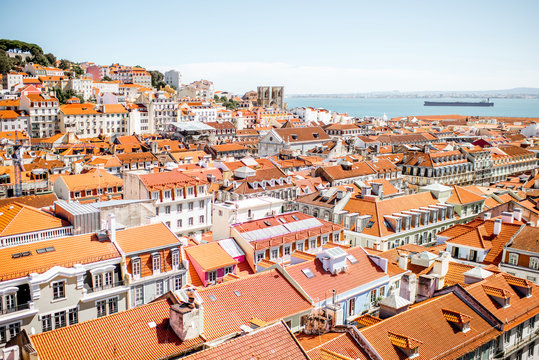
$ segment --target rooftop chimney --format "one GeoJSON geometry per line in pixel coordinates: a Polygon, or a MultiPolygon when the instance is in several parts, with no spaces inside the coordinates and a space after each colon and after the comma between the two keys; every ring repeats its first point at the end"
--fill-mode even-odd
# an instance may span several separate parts
{"type": "Polygon", "coordinates": [[[502,212],[502,222],[505,223],[513,223],[513,213],[511,212],[502,212]]]}
{"type": "Polygon", "coordinates": [[[483,213],[483,219],[486,220],[490,219],[491,218],[491,214],[490,212],[487,212],[483,213]]]}
{"type": "Polygon", "coordinates": [[[502,224],[502,219],[499,219],[499,218],[495,220],[494,225],[493,233],[495,236],[499,235],[501,230],[502,224]]]}
{"type": "Polygon", "coordinates": [[[183,301],[179,304],[172,305],[170,308],[170,317],[169,322],[172,329],[181,341],[185,341],[193,339],[197,337],[202,333],[204,328],[203,319],[203,307],[195,300],[195,292],[192,290],[184,291],[188,301],[183,301]]]}
{"type": "Polygon", "coordinates": [[[111,214],[108,215],[107,224],[107,228],[106,228],[109,238],[112,243],[116,243],[116,222],[115,215],[111,213],[111,214]]]}
{"type": "Polygon", "coordinates": [[[520,208],[516,208],[513,210],[514,218],[517,221],[521,221],[522,219],[522,209],[520,208]]]}
{"type": "Polygon", "coordinates": [[[407,255],[400,251],[398,261],[398,265],[401,269],[406,270],[407,270],[407,265],[408,259],[407,255]]]}

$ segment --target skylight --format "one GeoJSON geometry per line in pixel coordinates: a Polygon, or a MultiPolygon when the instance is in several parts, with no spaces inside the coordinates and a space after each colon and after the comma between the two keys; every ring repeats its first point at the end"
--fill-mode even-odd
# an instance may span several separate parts
{"type": "Polygon", "coordinates": [[[234,290],[235,295],[239,297],[240,296],[242,295],[240,291],[238,290],[234,290]]]}
{"type": "Polygon", "coordinates": [[[279,218],[279,219],[282,223],[286,223],[286,220],[283,218],[279,218]]]}
{"type": "Polygon", "coordinates": [[[215,301],[218,299],[212,294],[210,294],[209,297],[211,301],[215,301]]]}
{"type": "Polygon", "coordinates": [[[358,261],[355,257],[356,256],[350,255],[349,255],[346,257],[351,264],[355,264],[359,262],[358,261]]]}
{"type": "Polygon", "coordinates": [[[292,218],[297,221],[298,219],[299,218],[295,215],[292,215],[292,218]]]}
{"type": "Polygon", "coordinates": [[[306,269],[302,269],[302,271],[307,278],[310,279],[314,277],[315,276],[312,271],[308,268],[304,268],[306,269]]]}
{"type": "Polygon", "coordinates": [[[49,247],[45,248],[41,248],[36,250],[36,253],[39,254],[55,251],[55,248],[53,247],[49,247]]]}
{"type": "Polygon", "coordinates": [[[369,221],[369,222],[366,227],[367,228],[373,228],[371,227],[375,224],[374,223],[373,221],[369,221]]]}
{"type": "Polygon", "coordinates": [[[271,223],[268,221],[264,221],[264,224],[267,226],[271,226],[271,223]]]}
{"type": "Polygon", "coordinates": [[[30,251],[26,251],[24,252],[23,252],[12,254],[12,258],[16,258],[25,257],[31,255],[31,252],[30,251]]]}

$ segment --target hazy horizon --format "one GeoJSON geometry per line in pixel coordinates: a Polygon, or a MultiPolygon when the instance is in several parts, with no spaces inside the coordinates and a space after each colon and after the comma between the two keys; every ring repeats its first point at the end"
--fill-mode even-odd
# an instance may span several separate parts
{"type": "Polygon", "coordinates": [[[6,2],[3,6],[4,16],[0,28],[1,37],[35,43],[58,57],[80,62],[89,61],[104,65],[116,62],[163,71],[174,69],[181,71],[185,83],[204,78],[214,81],[216,89],[240,93],[253,89],[258,85],[285,85],[287,94],[328,93],[355,93],[379,91],[442,91],[539,87],[539,24],[535,18],[539,10],[539,1],[456,1],[452,2],[392,1],[377,3],[370,1],[272,1],[272,5],[242,1],[228,2],[208,1],[203,4],[178,2],[152,3],[137,0],[127,3],[96,0],[89,6],[68,2],[44,2],[28,0],[23,8],[15,2],[6,2]],[[40,24],[44,19],[56,19],[47,23],[45,32],[26,24],[40,24]]]}

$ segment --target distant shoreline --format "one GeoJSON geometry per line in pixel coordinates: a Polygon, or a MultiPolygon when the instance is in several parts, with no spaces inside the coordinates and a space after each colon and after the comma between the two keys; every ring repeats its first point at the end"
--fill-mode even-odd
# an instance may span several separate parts
{"type": "Polygon", "coordinates": [[[487,97],[491,99],[539,99],[539,94],[491,94],[487,95],[471,94],[445,94],[441,96],[439,94],[435,95],[426,95],[414,94],[406,95],[404,94],[396,95],[358,94],[294,94],[290,95],[286,95],[285,98],[352,98],[365,99],[369,98],[371,99],[376,98],[399,99],[411,99],[415,98],[424,99],[448,99],[471,98],[483,99],[487,97]]]}

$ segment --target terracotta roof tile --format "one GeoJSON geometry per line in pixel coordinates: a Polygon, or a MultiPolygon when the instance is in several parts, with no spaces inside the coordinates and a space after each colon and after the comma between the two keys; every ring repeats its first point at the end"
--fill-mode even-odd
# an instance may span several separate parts
{"type": "Polygon", "coordinates": [[[169,324],[170,306],[167,300],[162,300],[125,311],[66,327],[30,336],[31,342],[41,360],[86,360],[95,359],[106,360],[123,359],[138,360],[155,359],[187,350],[196,345],[202,344],[204,340],[200,337],[184,342],[180,341],[169,324]],[[149,325],[155,321],[155,328],[149,325]]]}
{"type": "Polygon", "coordinates": [[[36,208],[16,202],[12,204],[0,207],[0,237],[37,231],[59,228],[69,226],[69,223],[61,219],[46,213],[36,208]]]}
{"type": "Polygon", "coordinates": [[[168,246],[180,245],[181,243],[177,236],[161,222],[156,224],[140,226],[116,232],[116,241],[119,247],[126,253],[134,253],[159,247],[168,246]]]}
{"type": "Polygon", "coordinates": [[[238,262],[231,257],[217,242],[211,242],[206,244],[202,244],[195,246],[191,246],[185,249],[185,251],[189,256],[191,260],[196,262],[204,271],[209,271],[237,264],[238,262]]]}
{"type": "Polygon", "coordinates": [[[210,340],[229,334],[240,331],[240,325],[249,325],[250,320],[255,317],[268,323],[296,314],[308,311],[312,307],[309,301],[300,294],[277,269],[269,270],[247,277],[232,281],[228,281],[221,284],[199,290],[199,294],[203,301],[204,313],[204,334],[210,340]],[[275,306],[275,294],[279,294],[279,306],[275,306]],[[210,295],[214,296],[216,300],[212,301],[210,295]],[[234,292],[239,291],[240,297],[234,292]]]}
{"type": "Polygon", "coordinates": [[[186,360],[228,360],[261,359],[287,360],[302,359],[308,360],[309,358],[298,344],[293,336],[281,321],[272,325],[258,329],[252,332],[206,350],[191,355],[184,358],[186,360]]]}

